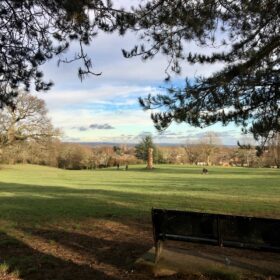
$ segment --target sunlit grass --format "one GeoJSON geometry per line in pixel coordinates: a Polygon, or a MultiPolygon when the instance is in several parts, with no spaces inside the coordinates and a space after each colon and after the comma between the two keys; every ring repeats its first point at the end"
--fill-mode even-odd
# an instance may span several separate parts
{"type": "Polygon", "coordinates": [[[280,171],[273,169],[258,169],[210,167],[208,175],[202,175],[200,167],[166,165],[158,166],[153,170],[149,171],[142,166],[130,166],[128,171],[114,169],[116,168],[90,171],[78,171],[62,170],[54,168],[28,165],[18,165],[14,166],[2,166],[0,180],[0,218],[2,222],[11,223],[33,222],[37,223],[55,221],[65,219],[78,220],[91,217],[103,218],[110,217],[123,217],[148,218],[152,207],[158,207],[199,211],[226,213],[280,218],[280,171]]]}
{"type": "Polygon", "coordinates": [[[5,262],[1,263],[0,264],[0,272],[5,273],[3,274],[8,273],[9,269],[9,265],[5,262]]]}

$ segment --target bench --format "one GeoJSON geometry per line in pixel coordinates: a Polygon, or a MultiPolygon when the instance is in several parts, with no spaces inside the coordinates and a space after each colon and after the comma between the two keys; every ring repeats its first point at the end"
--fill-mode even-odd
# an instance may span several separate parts
{"type": "Polygon", "coordinates": [[[258,250],[265,251],[280,252],[280,219],[261,218],[244,216],[237,216],[221,214],[202,213],[196,212],[159,209],[152,209],[152,219],[155,250],[155,263],[158,262],[163,246],[165,240],[183,241],[208,244],[218,246],[233,247],[258,250]]]}

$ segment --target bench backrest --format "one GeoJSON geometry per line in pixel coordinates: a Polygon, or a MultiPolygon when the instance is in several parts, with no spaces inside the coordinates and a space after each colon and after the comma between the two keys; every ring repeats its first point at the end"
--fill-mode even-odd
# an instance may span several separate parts
{"type": "Polygon", "coordinates": [[[171,240],[177,240],[211,244],[219,246],[235,247],[273,251],[280,252],[280,219],[261,218],[218,214],[203,213],[184,211],[157,209],[152,209],[152,217],[155,245],[158,241],[171,240]]]}

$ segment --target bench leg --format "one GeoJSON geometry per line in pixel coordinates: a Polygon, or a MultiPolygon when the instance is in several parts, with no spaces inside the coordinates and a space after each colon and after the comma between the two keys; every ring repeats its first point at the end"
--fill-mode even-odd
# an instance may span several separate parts
{"type": "Polygon", "coordinates": [[[155,244],[155,264],[159,261],[160,255],[162,251],[163,246],[163,242],[162,240],[158,240],[155,244]]]}

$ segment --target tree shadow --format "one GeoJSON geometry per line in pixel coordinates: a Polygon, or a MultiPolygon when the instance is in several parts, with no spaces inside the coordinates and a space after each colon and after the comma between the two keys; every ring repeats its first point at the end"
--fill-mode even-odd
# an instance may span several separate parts
{"type": "Polygon", "coordinates": [[[137,236],[129,234],[122,234],[119,238],[116,233],[109,236],[103,233],[106,236],[101,236],[96,233],[89,235],[77,232],[54,229],[43,229],[21,228],[22,231],[30,235],[38,237],[48,242],[54,242],[61,247],[69,249],[73,252],[77,253],[87,260],[92,261],[98,264],[108,264],[116,268],[129,269],[133,266],[135,260],[150,248],[152,244],[151,242],[144,244],[144,240],[139,239],[137,236]]]}
{"type": "Polygon", "coordinates": [[[130,217],[139,215],[139,211],[136,206],[130,199],[131,194],[125,192],[103,191],[100,189],[79,189],[63,187],[28,185],[9,183],[0,183],[0,190],[3,194],[0,198],[0,218],[13,222],[39,222],[49,221],[47,222],[55,221],[60,218],[80,219],[104,217],[130,217]],[[120,195],[115,196],[116,193],[120,195]]]}
{"type": "MultiPolygon", "coordinates": [[[[203,168],[206,167],[209,171],[209,175],[213,174],[218,175],[230,174],[231,175],[246,175],[263,176],[264,173],[270,176],[278,176],[277,170],[260,168],[260,169],[244,167],[232,167],[210,166],[186,165],[181,165],[159,164],[155,164],[153,169],[149,170],[145,166],[141,167],[133,165],[130,166],[127,172],[147,173],[148,174],[154,173],[155,174],[165,174],[177,175],[175,174],[197,175],[201,174],[203,168]]],[[[123,171],[113,168],[102,169],[102,172],[118,172],[123,171]]],[[[101,170],[97,170],[97,172],[99,171],[101,170]]]]}
{"type": "MultiPolygon", "coordinates": [[[[152,207],[163,208],[215,212],[235,214],[253,215],[270,216],[279,216],[279,205],[276,201],[270,201],[269,196],[263,200],[251,198],[248,196],[253,190],[242,189],[226,187],[215,188],[214,180],[209,178],[207,189],[202,184],[195,187],[190,185],[184,186],[182,182],[173,188],[172,186],[167,187],[168,182],[156,187],[155,190],[146,186],[134,189],[132,184],[131,191],[128,186],[122,189],[120,185],[116,185],[114,190],[105,188],[79,189],[67,187],[62,187],[30,185],[25,185],[9,183],[0,183],[0,218],[9,222],[13,222],[21,224],[25,222],[30,223],[55,222],[64,219],[69,219],[79,221],[89,218],[143,218],[148,222],[150,218],[150,210],[152,207]]],[[[260,195],[266,190],[260,189],[254,195],[260,195]]]]}
{"type": "Polygon", "coordinates": [[[39,251],[34,249],[17,239],[2,232],[0,232],[0,263],[8,265],[7,266],[8,273],[16,273],[21,279],[28,280],[38,280],[47,279],[58,280],[65,279],[63,280],[84,279],[101,279],[116,280],[117,278],[110,276],[99,270],[94,269],[87,265],[74,263],[70,260],[65,260],[39,251]]]}
{"type": "MultiPolygon", "coordinates": [[[[202,168],[197,167],[183,166],[178,166],[170,167],[170,165],[166,165],[162,164],[161,165],[157,165],[152,169],[148,169],[145,167],[133,166],[129,166],[128,170],[126,171],[127,173],[132,172],[142,173],[149,174],[170,174],[174,175],[179,174],[200,174],[202,169],[202,168]]],[[[120,172],[124,171],[122,169],[118,170],[114,168],[110,168],[106,169],[102,169],[102,172],[120,172]]],[[[98,169],[97,172],[99,171],[98,169]]]]}

